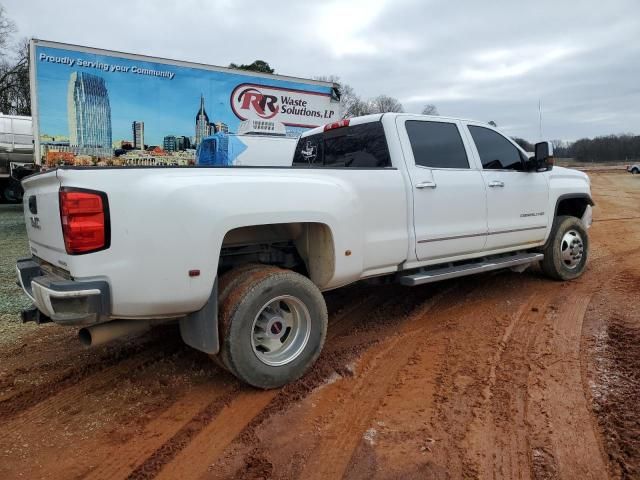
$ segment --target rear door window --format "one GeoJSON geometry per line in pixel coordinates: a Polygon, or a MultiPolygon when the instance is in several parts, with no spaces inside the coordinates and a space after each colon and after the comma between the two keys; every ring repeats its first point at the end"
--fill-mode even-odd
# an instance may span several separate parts
{"type": "Polygon", "coordinates": [[[456,124],[443,122],[417,121],[412,120],[405,123],[406,128],[412,149],[416,165],[432,168],[448,168],[469,169],[469,163],[463,142],[456,124]]]}
{"type": "Polygon", "coordinates": [[[292,166],[299,167],[324,168],[382,168],[391,166],[390,156],[383,127],[381,122],[369,122],[369,123],[333,129],[318,134],[300,138],[296,147],[292,166]]]}

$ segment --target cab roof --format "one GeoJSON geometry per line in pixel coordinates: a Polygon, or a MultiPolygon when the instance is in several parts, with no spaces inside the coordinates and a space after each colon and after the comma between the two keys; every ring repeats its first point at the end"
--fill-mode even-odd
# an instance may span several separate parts
{"type": "MultiPolygon", "coordinates": [[[[372,122],[381,121],[382,117],[393,117],[391,118],[406,116],[429,118],[436,120],[463,121],[473,123],[485,123],[467,119],[454,117],[436,116],[424,115],[409,113],[384,113],[380,114],[372,114],[356,117],[349,118],[348,126],[352,126],[372,122]]],[[[300,137],[305,137],[321,133],[325,130],[326,124],[306,131],[300,137]]],[[[339,121],[331,123],[339,123],[339,121]]]]}

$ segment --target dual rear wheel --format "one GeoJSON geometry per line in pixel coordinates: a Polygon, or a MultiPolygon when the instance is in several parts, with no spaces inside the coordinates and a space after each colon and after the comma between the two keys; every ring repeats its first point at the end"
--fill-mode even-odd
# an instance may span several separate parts
{"type": "Polygon", "coordinates": [[[260,265],[247,265],[226,273],[220,278],[219,293],[220,352],[217,356],[218,362],[238,378],[255,387],[266,389],[277,388],[302,376],[318,358],[326,337],[327,323],[327,309],[321,292],[309,279],[297,273],[276,267],[260,265]]]}

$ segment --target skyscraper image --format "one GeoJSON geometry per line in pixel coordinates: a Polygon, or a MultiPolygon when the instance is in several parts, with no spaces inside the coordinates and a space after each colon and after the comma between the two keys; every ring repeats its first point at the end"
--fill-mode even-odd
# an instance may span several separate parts
{"type": "Polygon", "coordinates": [[[134,149],[139,150],[144,150],[145,146],[144,141],[144,122],[140,121],[134,121],[132,124],[133,141],[133,145],[134,149]]]}
{"type": "Polygon", "coordinates": [[[202,139],[210,135],[209,119],[205,110],[204,103],[204,98],[202,94],[201,96],[200,108],[196,116],[195,134],[195,141],[196,147],[201,144],[202,139]]]}
{"type": "Polygon", "coordinates": [[[102,77],[82,72],[72,72],[69,80],[67,94],[67,107],[70,145],[82,147],[112,148],[111,108],[105,82],[102,77]]]}
{"type": "Polygon", "coordinates": [[[224,133],[229,133],[229,128],[227,124],[223,122],[219,121],[214,124],[215,129],[215,133],[221,132],[224,133]]]}

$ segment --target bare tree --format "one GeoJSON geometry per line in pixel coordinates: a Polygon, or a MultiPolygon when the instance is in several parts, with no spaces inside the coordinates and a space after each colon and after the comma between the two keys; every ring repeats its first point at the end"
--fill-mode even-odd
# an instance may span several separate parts
{"type": "Polygon", "coordinates": [[[368,101],[371,107],[371,113],[381,113],[392,112],[399,113],[404,112],[404,108],[402,104],[395,98],[385,95],[380,95],[368,101]]]}
{"type": "Polygon", "coordinates": [[[529,142],[525,139],[518,137],[511,137],[516,143],[526,151],[529,152],[533,152],[534,150],[534,145],[529,142]]]}
{"type": "Polygon", "coordinates": [[[28,61],[28,42],[25,38],[14,50],[12,58],[4,54],[0,64],[0,112],[19,115],[30,115],[30,95],[28,61]]]}
{"type": "Polygon", "coordinates": [[[330,82],[337,84],[340,94],[340,101],[342,113],[342,118],[348,118],[365,115],[372,113],[370,104],[359,97],[353,88],[348,84],[341,82],[339,77],[334,75],[327,76],[318,76],[313,78],[316,80],[330,82]]]}
{"type": "Polygon", "coordinates": [[[10,42],[11,37],[15,33],[16,29],[15,23],[8,17],[4,6],[0,5],[0,54],[3,62],[5,60],[6,50],[10,42]]]}
{"type": "Polygon", "coordinates": [[[24,40],[13,46],[12,41],[16,28],[15,23],[8,17],[5,7],[0,4],[0,112],[12,114],[30,115],[30,99],[28,65],[28,41],[24,40]]]}
{"type": "Polygon", "coordinates": [[[321,76],[312,77],[316,80],[328,82],[332,82],[338,85],[340,93],[340,101],[342,109],[342,118],[349,118],[366,115],[374,113],[397,112],[405,112],[402,104],[395,98],[385,95],[380,95],[368,100],[363,100],[350,85],[340,82],[340,77],[333,75],[321,76]]]}
{"type": "Polygon", "coordinates": [[[433,104],[426,104],[423,109],[422,112],[423,115],[427,115],[438,116],[439,114],[437,107],[433,104]]]}
{"type": "Polygon", "coordinates": [[[362,100],[357,98],[344,113],[342,118],[348,118],[361,116],[368,115],[374,113],[371,103],[362,100]]]}

